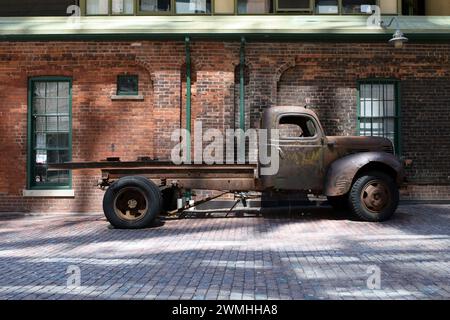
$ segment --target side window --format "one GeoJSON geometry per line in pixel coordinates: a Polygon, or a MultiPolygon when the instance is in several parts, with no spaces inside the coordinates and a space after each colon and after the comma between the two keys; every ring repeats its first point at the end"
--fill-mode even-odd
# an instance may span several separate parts
{"type": "Polygon", "coordinates": [[[315,137],[317,133],[317,129],[313,120],[308,116],[304,116],[290,115],[281,117],[279,121],[278,128],[280,132],[280,138],[286,138],[290,139],[294,138],[308,138],[315,137]]]}
{"type": "Polygon", "coordinates": [[[399,150],[399,124],[398,87],[398,83],[391,81],[362,81],[359,86],[359,98],[358,131],[360,136],[376,136],[388,138],[392,141],[397,151],[399,150]]]}
{"type": "Polygon", "coordinates": [[[29,113],[29,147],[28,153],[29,163],[29,186],[32,188],[51,189],[56,188],[68,188],[71,184],[71,178],[70,171],[66,170],[48,170],[48,164],[67,162],[71,160],[71,81],[53,78],[31,80],[29,89],[30,102],[29,113]]]}

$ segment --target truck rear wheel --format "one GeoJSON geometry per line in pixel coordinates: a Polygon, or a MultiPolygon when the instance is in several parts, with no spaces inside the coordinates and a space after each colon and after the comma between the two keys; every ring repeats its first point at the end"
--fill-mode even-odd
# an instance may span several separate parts
{"type": "Polygon", "coordinates": [[[104,213],[108,221],[115,227],[121,229],[137,229],[150,227],[158,215],[160,214],[162,201],[160,190],[154,183],[149,180],[139,176],[132,176],[119,179],[108,188],[104,196],[103,203],[103,207],[104,213]]]}
{"type": "Polygon", "coordinates": [[[357,178],[352,187],[349,196],[349,203],[351,211],[359,218],[365,221],[376,222],[386,221],[392,217],[397,208],[399,200],[399,191],[393,179],[387,174],[380,172],[369,172],[357,178]]]}

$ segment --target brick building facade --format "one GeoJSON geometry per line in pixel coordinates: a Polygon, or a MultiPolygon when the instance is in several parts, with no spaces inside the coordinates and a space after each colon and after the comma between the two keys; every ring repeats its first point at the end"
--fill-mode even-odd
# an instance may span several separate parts
{"type": "MultiPolygon", "coordinates": [[[[25,191],[30,188],[29,162],[30,134],[35,134],[30,127],[30,79],[70,78],[71,88],[71,152],[73,161],[96,161],[110,157],[119,157],[124,160],[135,160],[139,155],[168,160],[173,143],[170,138],[172,130],[186,125],[186,43],[179,39],[160,40],[139,38],[130,40],[56,39],[18,41],[8,40],[0,42],[0,151],[2,158],[0,169],[0,211],[72,211],[77,212],[100,211],[103,193],[95,185],[100,176],[99,171],[77,171],[72,173],[71,186],[73,194],[62,196],[39,196],[25,191]],[[137,75],[139,80],[139,96],[125,98],[116,96],[117,78],[121,75],[137,75]]],[[[304,39],[290,40],[267,39],[263,41],[249,38],[245,46],[245,107],[246,127],[252,126],[259,117],[261,111],[273,105],[308,105],[318,112],[327,135],[358,135],[359,81],[395,81],[398,88],[399,127],[397,131],[400,157],[413,160],[407,172],[408,186],[402,193],[403,199],[418,200],[450,200],[450,52],[449,41],[425,41],[418,38],[401,49],[394,49],[384,39],[367,41],[363,39],[331,40],[304,39]]],[[[237,73],[239,69],[241,44],[239,39],[206,39],[193,37],[190,42],[192,93],[192,124],[201,119],[204,128],[216,128],[222,130],[236,127],[239,108],[239,90],[237,73]]]]}

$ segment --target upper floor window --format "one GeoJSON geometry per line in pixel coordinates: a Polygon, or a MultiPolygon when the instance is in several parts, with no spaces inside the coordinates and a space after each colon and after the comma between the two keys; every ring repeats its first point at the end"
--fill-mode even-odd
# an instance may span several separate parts
{"type": "Polygon", "coordinates": [[[135,10],[134,9],[134,0],[112,0],[112,14],[134,14],[135,10]]]}
{"type": "Polygon", "coordinates": [[[82,12],[87,15],[133,15],[138,14],[145,15],[168,14],[240,14],[244,15],[249,14],[312,14],[358,14],[363,15],[372,12],[369,6],[376,5],[380,5],[382,14],[397,14],[399,9],[397,1],[391,0],[80,0],[82,8],[84,8],[82,12]]]}
{"type": "Polygon", "coordinates": [[[238,0],[237,3],[237,13],[240,14],[259,14],[272,13],[273,11],[273,1],[271,0],[238,0]]]}
{"type": "Polygon", "coordinates": [[[235,10],[235,0],[216,0],[214,3],[214,13],[219,14],[234,14],[235,10]]]}
{"type": "Polygon", "coordinates": [[[86,15],[107,15],[111,14],[115,15],[126,14],[131,15],[135,13],[135,0],[86,0],[86,15]]]}
{"type": "Polygon", "coordinates": [[[89,15],[108,15],[109,13],[109,0],[86,0],[86,14],[89,15]]]}
{"type": "Polygon", "coordinates": [[[342,10],[344,14],[356,14],[367,13],[367,6],[372,5],[377,5],[377,0],[342,0],[342,10]]]}
{"type": "Polygon", "coordinates": [[[139,11],[143,13],[155,13],[162,12],[162,13],[166,12],[170,12],[172,8],[171,5],[171,0],[139,0],[139,11]]]}
{"type": "Polygon", "coordinates": [[[316,0],[315,3],[316,3],[315,12],[319,14],[338,14],[339,12],[339,5],[338,0],[316,0]]]}
{"type": "Polygon", "coordinates": [[[311,1],[309,0],[278,0],[277,3],[277,11],[311,11],[311,1]]]}
{"type": "Polygon", "coordinates": [[[211,13],[211,0],[176,0],[176,13],[187,14],[198,14],[198,13],[202,14],[211,13]]]}

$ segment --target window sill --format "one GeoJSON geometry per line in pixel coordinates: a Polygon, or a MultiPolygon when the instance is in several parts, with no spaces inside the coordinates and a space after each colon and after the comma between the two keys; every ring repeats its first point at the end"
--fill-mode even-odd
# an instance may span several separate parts
{"type": "Polygon", "coordinates": [[[135,101],[142,101],[144,100],[144,96],[141,94],[137,94],[139,95],[113,95],[111,96],[111,100],[116,101],[132,100],[135,101]]]}
{"type": "Polygon", "coordinates": [[[73,198],[75,197],[74,190],[72,189],[68,189],[66,190],[23,190],[23,197],[40,197],[59,198],[73,198]]]}

